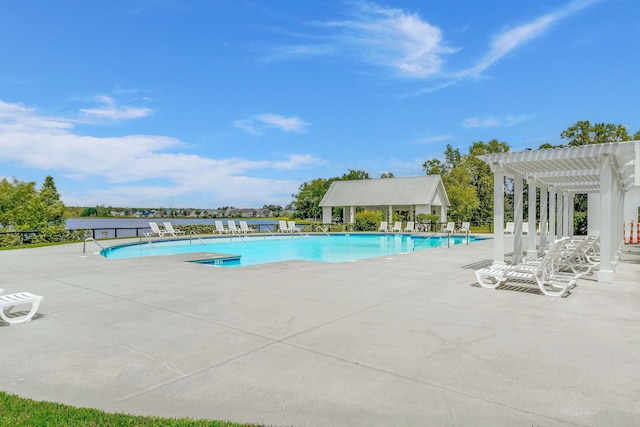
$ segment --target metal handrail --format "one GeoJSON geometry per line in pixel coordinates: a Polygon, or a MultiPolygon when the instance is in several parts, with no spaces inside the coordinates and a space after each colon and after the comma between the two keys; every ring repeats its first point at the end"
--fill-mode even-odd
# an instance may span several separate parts
{"type": "Polygon", "coordinates": [[[324,226],[318,225],[316,225],[316,230],[320,229],[322,232],[328,236],[330,236],[330,234],[328,232],[328,228],[324,226]]]}
{"type": "MultiPolygon", "coordinates": [[[[418,244],[414,244],[412,251],[415,251],[415,248],[421,244],[422,243],[427,241],[428,240],[432,237],[436,236],[436,235],[444,232],[441,230],[439,230],[428,236],[420,242],[418,244]]],[[[447,231],[447,248],[450,248],[450,236],[451,232],[449,231],[447,231]]]]}
{"type": "Polygon", "coordinates": [[[279,240],[277,236],[268,228],[266,228],[265,231],[266,232],[268,233],[277,240],[279,240]]]}
{"type": "Polygon", "coordinates": [[[192,241],[192,238],[190,237],[195,236],[203,245],[205,245],[204,241],[200,238],[200,236],[195,233],[196,232],[192,230],[191,232],[190,230],[190,236],[189,235],[190,245],[192,241]]]}
{"type": "Polygon", "coordinates": [[[97,246],[101,248],[102,252],[103,250],[104,252],[105,248],[97,242],[94,238],[90,237],[89,237],[85,239],[83,243],[83,249],[82,253],[85,253],[86,251],[86,243],[89,241],[93,241],[97,246]]]}

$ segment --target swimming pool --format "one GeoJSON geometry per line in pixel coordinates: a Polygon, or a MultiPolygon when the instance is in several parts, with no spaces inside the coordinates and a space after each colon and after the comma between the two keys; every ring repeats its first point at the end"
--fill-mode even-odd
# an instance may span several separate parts
{"type": "MultiPolygon", "coordinates": [[[[242,236],[224,237],[201,239],[190,239],[147,242],[111,247],[101,251],[101,255],[111,259],[171,255],[201,252],[225,256],[214,257],[210,256],[197,262],[233,267],[253,265],[291,260],[301,260],[336,263],[408,252],[447,245],[447,237],[420,237],[403,234],[333,234],[329,236],[323,235],[242,236]]],[[[450,236],[450,245],[467,242],[465,236],[450,236]]],[[[473,236],[470,241],[476,240],[473,236]]]]}

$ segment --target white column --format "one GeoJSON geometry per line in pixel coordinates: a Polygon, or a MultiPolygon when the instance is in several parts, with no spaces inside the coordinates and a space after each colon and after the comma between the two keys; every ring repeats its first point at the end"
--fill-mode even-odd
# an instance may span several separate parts
{"type": "Polygon", "coordinates": [[[327,206],[323,206],[322,208],[323,218],[323,224],[331,224],[332,222],[332,207],[327,206]]]}
{"type": "Polygon", "coordinates": [[[393,225],[393,206],[389,205],[388,208],[388,223],[389,227],[392,227],[393,225]]]}
{"type": "Polygon", "coordinates": [[[545,250],[547,246],[548,228],[548,186],[541,186],[540,189],[540,248],[541,252],[545,250]]]}
{"type": "Polygon", "coordinates": [[[609,155],[603,155],[600,159],[600,244],[601,248],[600,261],[600,269],[598,272],[598,281],[602,283],[613,283],[612,248],[612,242],[614,230],[612,230],[613,222],[611,217],[613,200],[612,194],[613,180],[611,165],[609,155]]]}
{"type": "Polygon", "coordinates": [[[504,176],[503,167],[501,162],[496,162],[494,165],[494,243],[494,263],[504,264],[504,229],[505,225],[504,220],[504,176]]]}
{"type": "Polygon", "coordinates": [[[570,236],[569,215],[570,208],[569,197],[569,193],[565,191],[562,195],[563,201],[562,227],[562,237],[566,237],[570,236]]]}
{"type": "Polygon", "coordinates": [[[522,230],[523,208],[523,187],[524,181],[522,176],[516,175],[514,178],[514,224],[514,244],[513,263],[517,264],[521,262],[523,245],[522,244],[522,230]]]}
{"type": "Polygon", "coordinates": [[[600,193],[588,193],[588,210],[587,219],[588,235],[600,235],[600,193]]]}
{"type": "Polygon", "coordinates": [[[549,186],[549,216],[550,220],[549,229],[549,234],[552,241],[556,239],[557,232],[556,211],[556,191],[554,186],[549,186]]]}
{"type": "Polygon", "coordinates": [[[345,206],[344,208],[343,206],[342,219],[343,224],[345,224],[349,223],[349,208],[345,206]]]}
{"type": "Polygon", "coordinates": [[[349,219],[349,223],[353,224],[354,222],[355,224],[355,218],[356,208],[353,206],[352,205],[349,209],[350,213],[349,219]]]}
{"type": "Polygon", "coordinates": [[[567,196],[567,217],[568,217],[567,221],[568,225],[567,234],[570,238],[574,236],[574,231],[575,225],[574,221],[575,205],[575,194],[570,192],[567,196]]]}
{"type": "Polygon", "coordinates": [[[537,208],[535,179],[532,177],[528,177],[528,219],[529,227],[527,239],[528,239],[527,255],[533,257],[537,255],[536,244],[536,206],[537,208]]]}
{"type": "Polygon", "coordinates": [[[557,207],[556,212],[557,216],[556,229],[557,230],[556,235],[556,239],[562,238],[563,234],[563,220],[564,204],[564,200],[563,193],[559,193],[557,196],[557,207]]]}

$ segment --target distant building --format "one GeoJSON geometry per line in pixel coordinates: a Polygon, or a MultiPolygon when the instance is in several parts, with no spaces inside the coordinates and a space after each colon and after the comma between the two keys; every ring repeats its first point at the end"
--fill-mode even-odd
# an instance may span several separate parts
{"type": "Polygon", "coordinates": [[[415,215],[436,213],[440,216],[440,222],[447,222],[447,210],[450,204],[445,188],[439,175],[426,175],[428,176],[395,178],[334,181],[320,203],[323,211],[323,223],[327,224],[332,222],[332,208],[337,207],[343,207],[343,223],[355,223],[355,211],[358,207],[376,211],[384,211],[387,215],[387,219],[391,222],[394,211],[409,211],[411,220],[415,220],[415,215]]]}

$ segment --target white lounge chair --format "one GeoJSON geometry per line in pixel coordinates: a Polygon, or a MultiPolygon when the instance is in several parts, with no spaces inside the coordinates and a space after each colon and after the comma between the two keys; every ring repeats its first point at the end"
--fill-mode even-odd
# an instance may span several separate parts
{"type": "Polygon", "coordinates": [[[522,233],[525,234],[529,234],[529,222],[523,222],[522,225],[522,233]]]}
{"type": "Polygon", "coordinates": [[[303,230],[302,229],[296,226],[296,222],[294,221],[288,221],[288,228],[289,232],[294,233],[294,232],[299,233],[303,230]]]}
{"type": "Polygon", "coordinates": [[[410,233],[414,232],[414,228],[415,226],[414,222],[410,221],[408,221],[406,226],[404,230],[405,232],[409,232],[410,233]]]}
{"type": "Polygon", "coordinates": [[[229,233],[229,230],[223,225],[222,221],[218,220],[217,219],[214,223],[216,232],[220,234],[225,234],[229,233]]]}
{"type": "Polygon", "coordinates": [[[381,221],[378,231],[379,232],[387,232],[388,230],[388,225],[387,221],[381,221]]]}
{"type": "Polygon", "coordinates": [[[441,232],[452,233],[454,233],[455,229],[455,222],[447,222],[447,225],[441,229],[441,232]]]}
{"type": "Polygon", "coordinates": [[[240,226],[240,230],[245,234],[249,234],[247,233],[253,232],[253,229],[249,227],[246,221],[240,221],[239,224],[240,226]]]}
{"type": "Polygon", "coordinates": [[[495,264],[490,267],[474,271],[479,284],[483,287],[495,289],[500,285],[509,281],[523,282],[537,285],[541,292],[546,295],[555,297],[564,295],[571,288],[575,285],[581,274],[576,274],[562,273],[558,271],[560,262],[569,242],[569,238],[563,238],[553,243],[543,258],[538,263],[526,263],[515,265],[509,265],[495,264]]]}
{"type": "Polygon", "coordinates": [[[35,295],[29,292],[23,292],[19,293],[3,295],[0,295],[0,317],[2,320],[10,325],[26,322],[31,320],[36,313],[43,298],[42,296],[35,295]],[[11,315],[11,309],[15,306],[26,305],[28,304],[32,305],[30,311],[26,314],[15,316],[11,315]]]}
{"type": "Polygon", "coordinates": [[[395,223],[392,229],[392,232],[401,232],[402,230],[402,222],[395,222],[395,223]]]}
{"type": "Polygon", "coordinates": [[[235,234],[237,234],[241,232],[241,231],[236,225],[234,220],[228,220],[227,223],[227,227],[230,233],[235,234]]]}
{"type": "Polygon", "coordinates": [[[181,235],[186,233],[182,230],[174,228],[171,222],[164,222],[163,224],[166,231],[165,234],[170,234],[173,236],[181,235]]]}
{"type": "Polygon", "coordinates": [[[458,233],[466,233],[466,234],[470,233],[470,222],[463,222],[462,224],[457,230],[458,233]]]}
{"type": "Polygon", "coordinates": [[[512,234],[514,233],[515,223],[513,222],[507,222],[504,230],[504,234],[512,234]]]}
{"type": "Polygon", "coordinates": [[[149,222],[149,227],[150,225],[151,232],[147,232],[144,234],[148,237],[152,237],[155,236],[162,237],[166,234],[166,230],[161,230],[156,222],[149,222]]]}
{"type": "Polygon", "coordinates": [[[282,233],[288,233],[289,231],[288,224],[287,226],[287,221],[283,220],[279,220],[278,229],[279,232],[282,233]]]}

